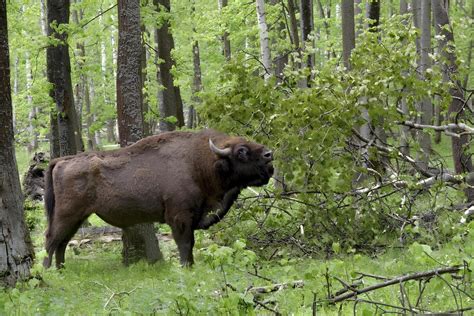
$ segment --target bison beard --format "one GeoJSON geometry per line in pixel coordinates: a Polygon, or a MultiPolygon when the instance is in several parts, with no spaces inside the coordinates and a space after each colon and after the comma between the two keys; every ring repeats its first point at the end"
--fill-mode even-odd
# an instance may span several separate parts
{"type": "Polygon", "coordinates": [[[273,173],[272,152],[262,145],[248,141],[239,137],[233,137],[211,130],[205,130],[200,132],[171,132],[145,138],[130,146],[113,151],[84,153],[72,156],[64,157],[51,161],[46,174],[45,205],[48,221],[45,246],[48,254],[44,261],[44,267],[51,267],[53,253],[56,255],[56,266],[61,267],[64,262],[65,249],[69,241],[86,218],[94,213],[110,224],[122,228],[145,222],[155,222],[166,223],[171,226],[174,239],[177,244],[182,265],[193,265],[194,230],[207,228],[223,219],[243,188],[250,186],[261,186],[267,184],[273,173]]]}

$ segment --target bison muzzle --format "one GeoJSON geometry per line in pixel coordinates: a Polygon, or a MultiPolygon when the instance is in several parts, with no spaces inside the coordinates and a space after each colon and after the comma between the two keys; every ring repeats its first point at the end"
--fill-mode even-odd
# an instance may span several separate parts
{"type": "Polygon", "coordinates": [[[207,228],[223,219],[243,188],[250,186],[262,186],[268,183],[273,173],[272,152],[262,145],[248,141],[240,137],[233,137],[211,130],[204,130],[200,132],[170,132],[145,138],[130,146],[112,151],[92,152],[59,158],[51,161],[46,174],[45,204],[48,221],[45,246],[48,254],[44,261],[44,267],[50,267],[54,253],[57,267],[63,266],[66,246],[84,220],[94,213],[109,224],[123,228],[143,222],[158,222],[170,225],[174,239],[178,247],[181,265],[193,265],[194,230],[207,228]]]}

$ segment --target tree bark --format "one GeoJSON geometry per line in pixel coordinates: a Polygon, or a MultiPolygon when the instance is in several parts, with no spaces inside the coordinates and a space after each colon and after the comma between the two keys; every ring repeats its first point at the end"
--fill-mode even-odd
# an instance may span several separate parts
{"type": "Polygon", "coordinates": [[[29,53],[26,53],[25,60],[26,84],[27,95],[27,99],[28,105],[30,109],[28,116],[28,123],[29,121],[28,130],[30,139],[27,146],[28,150],[29,156],[38,149],[38,134],[36,131],[36,121],[38,109],[37,107],[33,105],[33,97],[31,93],[32,84],[33,80],[31,70],[31,64],[30,60],[29,53]]]}
{"type": "Polygon", "coordinates": [[[72,155],[76,153],[79,147],[81,137],[78,126],[77,115],[75,110],[72,85],[71,80],[71,70],[69,54],[67,43],[67,32],[59,33],[52,25],[69,24],[69,12],[70,4],[69,0],[51,0],[47,2],[48,24],[48,36],[57,40],[57,45],[51,45],[47,47],[47,69],[48,81],[53,85],[50,94],[56,106],[58,125],[60,156],[72,155]]]}
{"type": "MultiPolygon", "coordinates": [[[[284,70],[289,60],[287,52],[279,52],[273,60],[272,66],[274,75],[276,78],[276,83],[281,84],[284,80],[284,70]]],[[[277,38],[279,38],[283,41],[287,41],[287,36],[291,36],[285,32],[287,30],[285,22],[286,20],[281,19],[276,23],[275,27],[277,35],[277,38]]],[[[285,7],[281,1],[282,17],[286,15],[285,7]]],[[[280,3],[276,0],[271,0],[270,3],[272,6],[276,6],[280,3]]],[[[272,40],[272,45],[274,45],[273,43],[276,43],[276,39],[272,40]]]]}
{"type": "Polygon", "coordinates": [[[17,281],[27,279],[30,275],[30,268],[33,262],[33,249],[27,228],[24,222],[23,200],[15,157],[12,102],[11,98],[10,73],[6,0],[0,0],[0,127],[0,167],[0,211],[0,286],[15,286],[17,281]]]}
{"type": "MultiPolygon", "coordinates": [[[[229,61],[231,58],[231,44],[229,38],[229,34],[226,29],[221,37],[222,45],[222,52],[226,60],[229,61]]],[[[219,12],[221,12],[228,4],[228,0],[218,0],[218,4],[219,12]]]]}
{"type": "MultiPolygon", "coordinates": [[[[314,46],[312,40],[310,43],[309,35],[313,32],[314,28],[313,9],[313,0],[300,0],[300,11],[301,19],[300,17],[301,33],[301,38],[304,51],[311,50],[314,46]]],[[[306,66],[310,71],[314,68],[314,53],[307,53],[306,66]]]]}
{"type": "MultiPolygon", "coordinates": [[[[409,128],[410,127],[405,126],[400,126],[400,151],[405,155],[410,155],[409,140],[410,135],[409,128]]],[[[407,102],[405,97],[403,97],[400,101],[399,107],[401,112],[402,112],[405,117],[408,117],[409,113],[407,102]]],[[[408,5],[406,1],[405,0],[401,0],[400,3],[399,12],[402,16],[403,15],[408,13],[408,5]]],[[[406,19],[403,23],[405,24],[407,23],[406,19]]]]}
{"type": "Polygon", "coordinates": [[[188,114],[188,123],[187,128],[194,128],[197,124],[197,114],[194,105],[200,103],[200,99],[196,94],[202,90],[201,68],[200,63],[200,55],[199,44],[197,40],[194,40],[193,45],[193,73],[194,73],[193,77],[192,98],[193,104],[190,106],[188,114]]]}
{"type": "MultiPolygon", "coordinates": [[[[119,37],[117,67],[117,109],[119,129],[120,146],[125,147],[137,141],[143,137],[142,89],[141,70],[141,59],[142,49],[140,23],[140,4],[139,0],[118,0],[119,37]]],[[[128,265],[146,257],[149,262],[154,262],[162,258],[158,245],[158,241],[154,232],[153,224],[139,224],[123,230],[123,250],[122,252],[124,264],[128,265]]]]}
{"type": "Polygon", "coordinates": [[[294,1],[295,0],[287,0],[288,8],[288,12],[290,23],[290,39],[296,51],[300,49],[300,44],[298,32],[298,26],[296,16],[296,7],[294,1]]]}
{"type": "MultiPolygon", "coordinates": [[[[163,104],[160,105],[160,114],[161,118],[160,123],[160,131],[167,131],[174,130],[177,126],[179,127],[184,126],[184,121],[183,106],[179,87],[175,86],[173,76],[171,71],[175,64],[174,60],[171,57],[171,52],[174,48],[174,41],[172,35],[169,30],[169,22],[166,18],[160,28],[155,29],[155,39],[158,45],[158,55],[162,62],[159,65],[159,75],[164,88],[163,93],[163,104]],[[175,117],[177,121],[176,123],[170,122],[168,117],[175,117]]],[[[154,0],[153,2],[158,12],[161,12],[170,13],[170,0],[154,0]]]]}
{"type": "Polygon", "coordinates": [[[143,125],[143,132],[144,130],[143,136],[146,137],[151,135],[152,133],[151,127],[150,120],[145,117],[149,110],[148,94],[146,89],[147,75],[147,52],[145,40],[145,36],[149,37],[149,33],[146,29],[145,25],[142,24],[141,27],[142,46],[141,61],[141,66],[142,70],[141,75],[141,79],[143,90],[143,94],[142,111],[144,116],[143,125]]]}
{"type": "Polygon", "coordinates": [[[265,7],[264,0],[256,0],[257,18],[259,28],[260,42],[260,46],[261,58],[264,69],[264,76],[265,80],[269,79],[272,73],[271,68],[271,64],[272,64],[271,60],[270,43],[268,32],[268,27],[266,22],[265,11],[265,7]]]}
{"type": "MultiPolygon", "coordinates": [[[[421,80],[425,78],[427,71],[431,66],[431,60],[429,56],[431,52],[431,0],[421,0],[421,29],[420,52],[420,62],[421,80]]],[[[431,138],[429,134],[421,130],[417,132],[417,138],[422,151],[418,158],[421,168],[426,169],[427,167],[431,152],[431,138]]],[[[427,97],[421,101],[418,108],[419,116],[419,124],[431,125],[433,117],[433,112],[431,98],[427,97]]]]}
{"type": "MultiPolygon", "coordinates": [[[[437,32],[441,35],[438,41],[440,47],[443,47],[442,53],[445,58],[445,63],[443,70],[452,81],[454,81],[449,91],[452,97],[448,110],[448,117],[450,121],[456,123],[466,118],[467,114],[463,107],[463,101],[464,97],[459,78],[459,72],[457,67],[457,63],[454,44],[454,35],[450,24],[448,10],[448,1],[433,1],[433,9],[435,25],[437,32]]],[[[469,173],[474,171],[471,155],[466,152],[469,148],[469,136],[464,134],[460,137],[451,137],[453,160],[456,174],[465,173],[469,173]]],[[[468,202],[474,201],[474,183],[468,183],[471,187],[466,189],[465,192],[468,202]]]]}
{"type": "Polygon", "coordinates": [[[350,57],[352,49],[355,48],[355,32],[354,9],[354,0],[343,0],[341,4],[342,20],[342,31],[343,53],[343,59],[344,65],[347,69],[351,69],[350,62],[350,57]]]}

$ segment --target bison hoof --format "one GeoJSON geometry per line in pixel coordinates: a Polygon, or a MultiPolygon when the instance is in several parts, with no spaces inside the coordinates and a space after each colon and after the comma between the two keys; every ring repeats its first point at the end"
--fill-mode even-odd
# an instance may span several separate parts
{"type": "Polygon", "coordinates": [[[187,268],[191,268],[194,263],[193,261],[181,261],[181,266],[187,268]]]}
{"type": "Polygon", "coordinates": [[[51,264],[51,262],[48,257],[45,257],[43,261],[43,267],[47,269],[50,268],[51,264]]]}

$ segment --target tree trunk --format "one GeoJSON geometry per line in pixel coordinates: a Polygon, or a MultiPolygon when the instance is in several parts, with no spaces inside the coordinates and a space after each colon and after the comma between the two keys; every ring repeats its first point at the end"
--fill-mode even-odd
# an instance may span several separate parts
{"type": "Polygon", "coordinates": [[[36,128],[35,124],[37,116],[38,108],[33,105],[33,98],[31,92],[32,84],[33,80],[31,71],[31,67],[30,58],[28,53],[26,53],[25,62],[26,81],[27,99],[28,105],[30,109],[28,116],[28,123],[29,121],[28,130],[30,139],[27,146],[28,150],[29,156],[38,149],[38,133],[36,132],[36,128]]]}
{"type": "Polygon", "coordinates": [[[193,43],[193,67],[194,73],[193,77],[192,98],[193,103],[189,108],[188,119],[188,128],[194,128],[197,124],[197,116],[196,111],[193,104],[200,104],[200,98],[196,94],[202,90],[202,81],[201,74],[200,57],[199,44],[196,39],[193,43]]]}
{"type": "MultiPolygon", "coordinates": [[[[79,76],[80,80],[75,86],[75,102],[76,100],[75,108],[77,113],[79,130],[80,136],[82,134],[83,110],[87,101],[89,102],[89,113],[90,111],[90,100],[86,100],[88,93],[87,76],[83,69],[84,65],[85,57],[86,56],[84,42],[78,42],[76,45],[77,63],[77,67],[79,71],[79,76]]],[[[72,16],[74,23],[79,26],[79,22],[83,19],[83,9],[74,10],[72,16]]],[[[89,115],[86,117],[87,133],[87,142],[90,149],[95,149],[90,147],[90,139],[89,137],[90,133],[89,128],[91,124],[89,115]]],[[[85,151],[84,145],[81,137],[81,141],[79,145],[78,151],[85,151]]],[[[79,3],[79,0],[75,0],[75,3],[79,3]]]]}
{"type": "Polygon", "coordinates": [[[271,69],[271,59],[270,44],[268,32],[268,27],[266,21],[264,0],[256,0],[257,18],[259,29],[261,58],[264,69],[264,77],[266,81],[270,77],[272,72],[271,69]]]}
{"type": "Polygon", "coordinates": [[[143,124],[143,132],[144,130],[143,136],[146,137],[152,135],[150,120],[144,116],[150,111],[149,110],[149,106],[148,95],[146,87],[147,79],[147,52],[145,40],[145,37],[149,37],[149,33],[147,31],[145,26],[141,25],[142,46],[141,59],[141,65],[142,69],[141,76],[142,87],[144,87],[143,91],[143,95],[142,110],[144,117],[143,124]]]}
{"type": "Polygon", "coordinates": [[[295,49],[298,50],[300,49],[300,44],[298,32],[298,26],[296,16],[296,9],[295,5],[294,0],[287,0],[288,8],[288,12],[290,23],[290,39],[295,49]]]}
{"type": "MultiPolygon", "coordinates": [[[[183,104],[182,103],[179,87],[174,85],[174,79],[171,70],[175,64],[174,60],[171,57],[171,52],[174,48],[174,41],[172,35],[169,30],[169,21],[167,20],[163,22],[161,27],[155,30],[155,39],[158,45],[158,55],[162,62],[159,65],[159,75],[164,89],[163,92],[163,104],[160,105],[160,114],[161,118],[160,123],[160,131],[167,131],[174,130],[176,126],[184,126],[183,104]],[[176,123],[168,119],[171,117],[175,117],[177,121],[176,123]]],[[[166,10],[165,13],[170,13],[170,0],[154,0],[154,4],[158,12],[161,12],[162,7],[166,10]]]]}
{"type": "Polygon", "coordinates": [[[53,85],[50,94],[56,106],[58,124],[60,155],[63,156],[76,154],[80,143],[80,137],[76,112],[75,110],[71,78],[71,70],[69,54],[67,43],[67,33],[59,33],[50,26],[54,24],[60,25],[69,23],[69,9],[70,5],[69,0],[51,0],[47,2],[48,22],[48,35],[58,40],[57,45],[51,45],[47,47],[47,66],[48,80],[53,85]]]}
{"type": "MultiPolygon", "coordinates": [[[[368,12],[368,16],[369,22],[368,26],[370,31],[375,33],[379,33],[380,17],[380,0],[374,0],[369,3],[368,12]]],[[[384,125],[384,117],[379,117],[377,121],[372,122],[375,128],[376,143],[383,146],[387,144],[387,136],[385,131],[383,127],[384,125]]],[[[388,157],[383,156],[376,157],[375,166],[378,166],[378,172],[385,171],[385,166],[389,164],[388,157]]]]}
{"type": "Polygon", "coordinates": [[[94,116],[92,113],[91,107],[90,86],[88,81],[87,78],[84,78],[84,100],[86,120],[85,121],[86,125],[87,137],[88,150],[96,150],[98,146],[98,144],[94,134],[96,134],[91,132],[91,127],[94,121],[94,116]]]}
{"type": "MultiPolygon", "coordinates": [[[[451,87],[450,92],[452,99],[448,109],[448,117],[450,121],[456,123],[465,119],[467,114],[463,107],[463,92],[460,87],[460,83],[454,44],[454,35],[450,24],[448,10],[448,1],[433,1],[433,9],[435,25],[441,37],[439,37],[439,46],[443,48],[442,53],[445,58],[445,64],[443,69],[448,75],[447,77],[455,81],[451,87]]],[[[469,148],[469,138],[467,134],[460,137],[451,137],[453,160],[456,173],[470,173],[474,172],[471,156],[467,151],[469,148]]],[[[474,201],[474,184],[473,177],[469,177],[471,183],[467,183],[472,187],[466,189],[465,192],[468,202],[474,201]]]]}
{"type": "MultiPolygon", "coordinates": [[[[431,0],[421,0],[421,30],[420,53],[420,64],[421,78],[424,79],[427,71],[431,66],[431,60],[429,56],[431,52],[431,0]]],[[[422,151],[418,158],[419,163],[421,168],[425,169],[427,168],[431,152],[431,138],[429,134],[423,130],[419,130],[417,134],[418,141],[422,151]]],[[[433,112],[431,98],[427,97],[421,101],[418,108],[419,116],[419,124],[432,125],[433,112]]]]}
{"type": "MultiPolygon", "coordinates": [[[[229,34],[226,29],[221,37],[222,45],[222,52],[226,60],[229,61],[231,58],[231,46],[229,38],[228,40],[229,34]]],[[[221,12],[228,4],[228,0],[218,0],[218,4],[219,12],[221,12]]]]}
{"type": "Polygon", "coordinates": [[[33,262],[33,249],[27,228],[24,222],[23,201],[15,156],[12,101],[11,100],[10,74],[7,17],[6,0],[0,0],[0,127],[0,167],[0,211],[0,286],[15,286],[17,281],[27,279],[30,275],[30,268],[33,262]]]}
{"type": "MultiPolygon", "coordinates": [[[[276,84],[281,84],[284,80],[284,70],[288,62],[288,52],[280,52],[273,60],[273,72],[276,79],[276,84]]],[[[275,27],[277,35],[282,41],[287,41],[287,36],[291,36],[286,32],[286,25],[284,20],[280,19],[276,24],[275,27]]],[[[285,8],[283,2],[281,2],[282,16],[286,15],[285,8]]],[[[276,6],[280,3],[276,0],[271,0],[269,4],[276,6]]],[[[276,39],[272,39],[272,46],[276,44],[276,39]]]]}
{"type": "MultiPolygon", "coordinates": [[[[300,17],[301,33],[301,38],[304,51],[312,50],[313,46],[314,46],[312,42],[313,41],[309,42],[309,35],[313,32],[314,28],[313,9],[313,4],[312,0],[300,0],[300,11],[301,19],[300,17]]],[[[307,57],[305,66],[311,71],[314,67],[314,53],[306,53],[307,57]]],[[[307,78],[310,79],[310,77],[307,78]]]]}
{"type": "Polygon", "coordinates": [[[60,146],[59,141],[59,129],[58,122],[57,113],[54,109],[50,114],[50,130],[49,137],[50,149],[50,153],[51,159],[57,158],[61,156],[60,146]]]}
{"type": "Polygon", "coordinates": [[[348,69],[350,69],[350,57],[352,49],[355,47],[355,33],[354,10],[354,0],[343,0],[341,5],[342,19],[342,31],[343,53],[343,58],[344,66],[348,69]]]}
{"type": "MultiPolygon", "coordinates": [[[[402,126],[404,125],[400,126],[400,150],[403,154],[408,155],[410,154],[409,141],[410,133],[409,129],[410,130],[408,126],[402,126]]],[[[408,117],[409,113],[407,102],[405,97],[401,98],[399,107],[401,112],[402,112],[405,117],[408,117]]],[[[408,13],[408,5],[406,1],[405,0],[401,0],[400,3],[400,7],[399,12],[402,16],[403,15],[408,13]]],[[[407,23],[406,19],[403,23],[407,23]]]]}
{"type": "MultiPolygon", "coordinates": [[[[141,59],[142,49],[140,25],[140,4],[139,0],[118,0],[119,34],[118,53],[117,68],[117,109],[119,129],[120,146],[125,147],[137,141],[143,137],[142,89],[141,74],[141,59]]],[[[139,224],[123,230],[123,252],[122,252],[124,264],[128,265],[146,257],[149,262],[154,262],[162,258],[158,245],[158,241],[154,232],[153,224],[139,224]]]]}
{"type": "MultiPolygon", "coordinates": [[[[326,14],[323,6],[321,0],[318,0],[318,5],[320,16],[321,19],[323,20],[325,32],[326,34],[326,40],[330,41],[330,28],[329,24],[326,20],[326,14]]],[[[331,56],[331,51],[328,50],[327,54],[328,58],[331,56]]]]}
{"type": "MultiPolygon", "coordinates": [[[[365,123],[361,125],[359,131],[361,135],[367,139],[371,139],[372,137],[371,133],[372,133],[371,121],[369,115],[368,109],[363,105],[367,105],[367,96],[362,96],[359,100],[359,104],[362,105],[360,110],[362,119],[365,123]]],[[[354,11],[354,17],[357,17],[357,25],[355,33],[356,38],[361,35],[361,34],[365,28],[364,17],[362,13],[361,0],[356,0],[354,4],[355,4],[354,11]]],[[[367,159],[368,155],[366,148],[361,147],[359,153],[361,157],[364,157],[364,159],[367,159]]]]}

